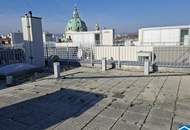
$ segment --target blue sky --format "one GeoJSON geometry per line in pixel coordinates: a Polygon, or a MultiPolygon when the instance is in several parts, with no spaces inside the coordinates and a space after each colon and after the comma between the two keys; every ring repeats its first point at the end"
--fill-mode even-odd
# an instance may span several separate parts
{"type": "Polygon", "coordinates": [[[138,28],[145,27],[157,26],[174,25],[185,25],[190,24],[190,0],[0,0],[1,4],[0,13],[0,32],[4,33],[18,31],[16,30],[21,30],[20,16],[24,15],[28,10],[33,10],[33,15],[43,17],[43,30],[55,33],[64,33],[64,27],[68,20],[72,15],[72,11],[75,3],[79,9],[80,14],[82,18],[86,23],[89,29],[89,30],[93,30],[96,23],[109,28],[115,28],[117,33],[128,32],[128,33],[137,32],[138,28]]]}

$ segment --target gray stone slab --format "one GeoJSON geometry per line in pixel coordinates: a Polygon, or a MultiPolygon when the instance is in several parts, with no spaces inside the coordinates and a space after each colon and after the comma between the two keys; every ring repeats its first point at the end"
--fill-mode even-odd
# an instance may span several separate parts
{"type": "Polygon", "coordinates": [[[117,120],[117,118],[124,112],[122,110],[118,109],[117,109],[108,108],[104,110],[100,115],[101,116],[105,116],[107,118],[111,118],[112,119],[117,120]]]}
{"type": "Polygon", "coordinates": [[[126,112],[122,118],[121,119],[122,122],[135,125],[139,127],[143,124],[144,119],[146,118],[146,114],[144,114],[137,112],[128,112],[130,111],[126,112]]]}
{"type": "Polygon", "coordinates": [[[94,122],[91,122],[88,126],[83,129],[86,130],[107,130],[112,126],[115,121],[116,120],[114,120],[110,118],[108,118],[104,116],[99,116],[92,121],[94,122]]]}
{"type": "Polygon", "coordinates": [[[173,113],[173,112],[162,109],[157,108],[153,108],[150,113],[150,117],[153,116],[154,116],[161,119],[165,119],[169,120],[172,119],[173,113]]]}
{"type": "Polygon", "coordinates": [[[119,121],[119,123],[118,121],[116,125],[113,125],[115,126],[111,129],[114,130],[139,130],[139,127],[137,125],[131,124],[121,121],[119,121]]]}
{"type": "Polygon", "coordinates": [[[133,104],[135,105],[131,105],[128,109],[129,112],[135,112],[143,114],[146,114],[147,112],[150,108],[150,106],[149,105],[139,104],[133,104]]]}
{"type": "Polygon", "coordinates": [[[142,130],[146,130],[147,128],[151,130],[151,129],[154,130],[170,130],[171,120],[167,120],[155,117],[149,117],[149,118],[146,122],[146,124],[144,124],[142,130]]]}
{"type": "Polygon", "coordinates": [[[122,111],[126,109],[129,105],[130,104],[123,101],[116,101],[112,103],[109,107],[115,109],[117,109],[122,111]]]}

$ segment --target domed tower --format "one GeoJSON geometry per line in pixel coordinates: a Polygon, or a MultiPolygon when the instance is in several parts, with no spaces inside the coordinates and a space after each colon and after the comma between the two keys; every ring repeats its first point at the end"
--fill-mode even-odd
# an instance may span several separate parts
{"type": "Polygon", "coordinates": [[[65,29],[66,33],[68,31],[80,32],[83,32],[88,30],[85,22],[82,20],[81,19],[79,15],[77,7],[75,5],[73,12],[73,16],[72,17],[68,22],[65,29]]]}

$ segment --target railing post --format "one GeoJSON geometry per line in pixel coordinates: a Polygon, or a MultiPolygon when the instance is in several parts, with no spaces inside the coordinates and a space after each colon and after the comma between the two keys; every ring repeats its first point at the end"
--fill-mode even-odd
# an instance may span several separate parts
{"type": "Polygon", "coordinates": [[[121,67],[120,54],[120,44],[118,47],[118,69],[122,68],[121,67]]]}
{"type": "Polygon", "coordinates": [[[150,71],[150,63],[148,59],[145,59],[144,64],[144,75],[149,75],[150,71]]]}
{"type": "Polygon", "coordinates": [[[69,48],[68,43],[67,46],[67,67],[69,67],[69,50],[70,52],[69,48]]]}
{"type": "Polygon", "coordinates": [[[54,78],[59,79],[60,77],[60,63],[58,62],[54,62],[54,78]]]}
{"type": "Polygon", "coordinates": [[[106,71],[107,69],[107,59],[106,58],[102,58],[102,71],[106,71]]]}
{"type": "Polygon", "coordinates": [[[91,59],[91,65],[94,66],[93,59],[93,46],[92,48],[93,45],[91,43],[91,47],[90,54],[91,52],[90,56],[91,55],[90,61],[91,59]]]}
{"type": "Polygon", "coordinates": [[[151,67],[153,68],[151,68],[154,73],[155,70],[155,62],[154,64],[155,56],[154,51],[154,47],[153,45],[151,56],[152,57],[151,60],[151,67]]]}
{"type": "MultiPolygon", "coordinates": [[[[47,64],[45,65],[49,66],[49,56],[48,52],[49,54],[48,49],[48,43],[47,42],[43,43],[45,44],[45,48],[46,56],[46,60],[47,64]]],[[[45,54],[44,53],[44,55],[45,55],[45,54]]]]}
{"type": "Polygon", "coordinates": [[[7,77],[6,75],[6,85],[8,85],[8,86],[13,84],[13,76],[8,75],[7,77]]]}

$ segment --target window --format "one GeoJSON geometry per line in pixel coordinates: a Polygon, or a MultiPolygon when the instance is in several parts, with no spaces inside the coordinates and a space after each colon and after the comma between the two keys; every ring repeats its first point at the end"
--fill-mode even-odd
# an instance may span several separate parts
{"type": "Polygon", "coordinates": [[[185,40],[185,36],[189,34],[189,30],[187,29],[182,29],[181,32],[180,41],[180,45],[184,45],[185,40]]]}
{"type": "Polygon", "coordinates": [[[96,45],[100,45],[100,34],[95,34],[95,41],[96,45]]]}

